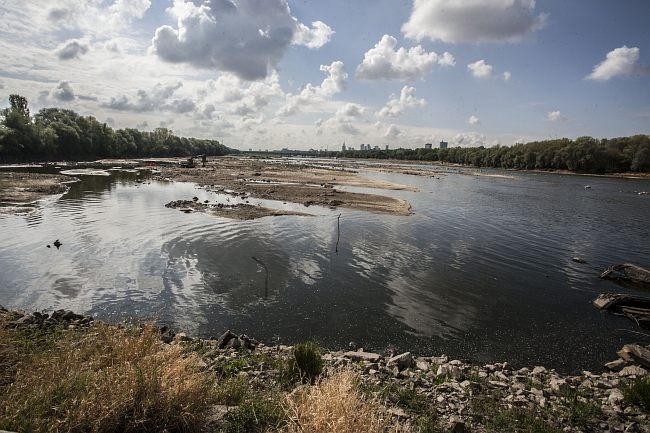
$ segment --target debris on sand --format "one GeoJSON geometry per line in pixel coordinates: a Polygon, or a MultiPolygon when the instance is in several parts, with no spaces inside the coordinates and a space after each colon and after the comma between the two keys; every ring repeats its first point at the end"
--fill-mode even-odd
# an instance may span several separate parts
{"type": "Polygon", "coordinates": [[[68,189],[67,183],[70,183],[71,178],[64,176],[46,174],[30,173],[8,172],[2,172],[0,175],[0,204],[21,205],[32,203],[47,196],[66,193],[68,189]]]}
{"type": "Polygon", "coordinates": [[[592,302],[598,309],[607,311],[615,315],[627,317],[636,322],[642,329],[650,329],[650,298],[646,298],[620,294],[601,294],[592,302]]]}
{"type": "Polygon", "coordinates": [[[634,264],[625,263],[619,265],[613,266],[606,269],[600,276],[599,278],[613,280],[618,282],[629,283],[644,288],[650,289],[650,271],[634,264]]]}
{"type": "Polygon", "coordinates": [[[225,205],[220,203],[211,205],[192,200],[177,200],[166,204],[165,207],[173,209],[177,209],[185,213],[190,213],[199,212],[232,219],[249,220],[261,218],[269,216],[286,216],[290,215],[299,216],[312,216],[309,214],[268,208],[260,206],[255,206],[248,204],[241,204],[225,205]]]}

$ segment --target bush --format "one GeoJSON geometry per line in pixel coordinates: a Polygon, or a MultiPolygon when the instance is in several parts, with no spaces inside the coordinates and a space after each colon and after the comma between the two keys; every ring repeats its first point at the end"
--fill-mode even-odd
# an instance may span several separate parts
{"type": "Polygon", "coordinates": [[[183,356],[182,347],[175,345],[167,346],[160,343],[158,330],[153,326],[123,329],[98,324],[80,333],[69,332],[55,343],[55,349],[36,354],[24,361],[11,384],[0,395],[0,429],[21,431],[85,433],[140,432],[191,432],[200,430],[204,411],[213,401],[213,379],[202,371],[198,358],[194,355],[183,356]]]}
{"type": "Polygon", "coordinates": [[[286,422],[285,412],[277,397],[271,396],[266,396],[258,394],[243,402],[224,417],[224,422],[219,431],[226,433],[255,433],[260,432],[275,431],[283,426],[286,422]]]}
{"type": "Polygon", "coordinates": [[[625,399],[628,403],[635,404],[642,408],[646,413],[650,413],[650,376],[645,376],[645,377],[637,379],[626,388],[624,390],[625,399]]]}
{"type": "Polygon", "coordinates": [[[292,357],[287,361],[287,365],[283,369],[282,375],[289,380],[297,378],[304,382],[310,381],[312,384],[322,372],[324,364],[318,347],[313,343],[308,342],[295,345],[292,353],[292,357]]]}

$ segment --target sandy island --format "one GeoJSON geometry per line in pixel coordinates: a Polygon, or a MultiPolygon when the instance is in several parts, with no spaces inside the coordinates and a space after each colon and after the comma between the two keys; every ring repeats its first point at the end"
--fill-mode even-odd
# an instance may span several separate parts
{"type": "Polygon", "coordinates": [[[255,198],[297,203],[307,206],[314,205],[332,207],[340,207],[379,213],[398,215],[411,215],[411,205],[403,200],[376,194],[353,192],[337,189],[338,186],[410,191],[417,191],[414,187],[364,178],[353,171],[282,161],[264,161],[245,159],[223,158],[209,161],[206,167],[189,168],[171,167],[161,167],[159,177],[175,181],[192,182],[205,187],[221,190],[231,190],[238,194],[246,194],[255,198]]]}

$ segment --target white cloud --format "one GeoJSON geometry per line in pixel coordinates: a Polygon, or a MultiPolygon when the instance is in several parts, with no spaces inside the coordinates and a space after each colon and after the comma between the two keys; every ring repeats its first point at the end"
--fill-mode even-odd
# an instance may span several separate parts
{"type": "Polygon", "coordinates": [[[397,40],[389,35],[385,35],[375,46],[365,53],[363,61],[357,68],[356,75],[359,79],[375,80],[379,79],[392,80],[407,80],[412,81],[423,78],[433,69],[434,65],[449,66],[455,65],[455,59],[450,53],[446,52],[441,56],[434,52],[427,52],[419,45],[408,50],[403,47],[397,48],[397,40]]]}
{"type": "Polygon", "coordinates": [[[158,111],[171,111],[177,113],[187,113],[195,110],[196,106],[195,102],[187,98],[173,98],[175,92],[183,86],[182,82],[178,81],[179,82],[163,84],[159,83],[155,85],[151,91],[142,90],[138,90],[135,98],[131,98],[125,95],[111,98],[110,102],[102,104],[103,107],[113,110],[118,111],[147,112],[158,111]]]}
{"type": "Polygon", "coordinates": [[[493,66],[486,63],[485,60],[479,60],[475,62],[468,64],[467,68],[468,68],[474,77],[479,78],[486,78],[490,77],[493,69],[493,66]]]}
{"type": "Polygon", "coordinates": [[[50,91],[45,90],[40,92],[39,99],[39,103],[43,104],[47,104],[51,102],[69,102],[75,100],[77,97],[74,90],[68,81],[60,81],[55,88],[50,91]]]}
{"type": "Polygon", "coordinates": [[[614,77],[633,74],[637,70],[640,51],[638,47],[629,48],[626,46],[614,49],[607,54],[605,60],[595,66],[591,74],[586,77],[586,79],[600,81],[606,81],[614,77]]]}
{"type": "Polygon", "coordinates": [[[510,42],[518,41],[527,35],[543,27],[547,20],[547,14],[537,15],[535,11],[535,0],[414,0],[414,5],[409,21],[402,26],[402,32],[408,37],[419,41],[425,38],[451,43],[510,42]]]}
{"type": "Polygon", "coordinates": [[[365,112],[364,107],[354,103],[347,103],[342,106],[338,111],[337,109],[336,116],[339,118],[358,118],[363,116],[365,112]]]}
{"type": "Polygon", "coordinates": [[[335,33],[328,25],[321,21],[316,21],[312,23],[312,28],[310,28],[304,24],[300,23],[297,23],[297,29],[294,35],[293,44],[305,46],[310,49],[316,49],[320,48],[329,42],[333,34],[335,33]]]}
{"type": "Polygon", "coordinates": [[[174,0],[174,5],[167,10],[177,19],[177,29],[167,25],[158,28],[153,39],[151,50],[162,60],[173,63],[187,63],[195,67],[216,69],[230,72],[245,80],[258,80],[264,78],[275,68],[291,43],[302,44],[314,49],[327,42],[333,31],[323,23],[315,22],[312,29],[299,23],[291,14],[287,0],[265,0],[262,5],[259,0],[207,0],[198,6],[189,0],[174,0]]]}
{"type": "Polygon", "coordinates": [[[385,118],[389,117],[394,118],[399,116],[403,113],[405,109],[415,107],[421,107],[426,105],[426,101],[423,99],[419,99],[415,97],[416,88],[412,87],[404,86],[401,91],[399,96],[393,94],[390,96],[386,106],[381,109],[377,114],[378,117],[385,118]]]}
{"type": "Polygon", "coordinates": [[[390,139],[395,139],[399,137],[402,133],[402,131],[396,125],[392,124],[391,124],[382,137],[390,139]]]}
{"type": "Polygon", "coordinates": [[[555,110],[557,111],[552,111],[547,113],[547,120],[553,122],[563,121],[568,120],[563,116],[559,110],[555,110]]]}
{"type": "Polygon", "coordinates": [[[330,65],[321,65],[320,70],[328,75],[319,86],[315,86],[310,83],[305,86],[299,94],[287,94],[284,106],[279,110],[278,115],[283,116],[289,116],[298,113],[302,107],[318,104],[323,102],[335,94],[345,90],[347,83],[348,75],[345,71],[345,66],[343,62],[339,61],[335,61],[330,65]]]}
{"type": "Polygon", "coordinates": [[[475,147],[486,146],[487,139],[484,134],[472,133],[457,133],[452,139],[451,141],[454,145],[464,147],[475,147]]]}
{"type": "Polygon", "coordinates": [[[70,40],[65,43],[61,45],[56,49],[56,53],[57,57],[61,60],[69,60],[79,58],[88,52],[89,48],[88,44],[82,41],[76,40],[70,40]]]}
{"type": "Polygon", "coordinates": [[[511,75],[512,76],[510,71],[505,71],[503,74],[503,80],[505,81],[509,81],[511,79],[511,75]]]}
{"type": "Polygon", "coordinates": [[[472,125],[477,125],[481,123],[478,117],[471,115],[468,120],[468,123],[472,125]]]}
{"type": "Polygon", "coordinates": [[[151,0],[115,0],[115,3],[109,7],[109,11],[117,15],[126,19],[137,18],[142,18],[151,5],[151,0]]]}

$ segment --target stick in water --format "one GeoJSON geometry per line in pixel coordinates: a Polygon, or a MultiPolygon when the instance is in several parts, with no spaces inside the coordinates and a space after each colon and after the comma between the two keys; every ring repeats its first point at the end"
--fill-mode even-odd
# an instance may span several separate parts
{"type": "Polygon", "coordinates": [[[337,220],[337,239],[336,248],[335,250],[338,255],[338,249],[340,238],[340,222],[341,214],[339,214],[337,220]]]}
{"type": "Polygon", "coordinates": [[[266,276],[265,277],[264,299],[268,299],[268,292],[269,272],[267,266],[259,259],[253,256],[251,258],[264,268],[266,276]]]}

